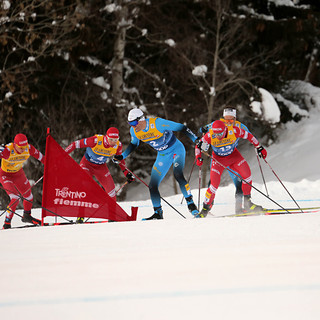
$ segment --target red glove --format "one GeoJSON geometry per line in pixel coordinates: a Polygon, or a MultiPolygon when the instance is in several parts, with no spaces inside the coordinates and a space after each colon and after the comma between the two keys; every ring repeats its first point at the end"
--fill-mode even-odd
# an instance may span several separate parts
{"type": "Polygon", "coordinates": [[[257,148],[257,152],[260,158],[261,158],[265,159],[267,156],[267,152],[263,146],[258,146],[257,148]]]}
{"type": "Polygon", "coordinates": [[[196,162],[197,166],[201,167],[203,163],[203,159],[201,157],[197,157],[199,158],[196,158],[196,162]]]}

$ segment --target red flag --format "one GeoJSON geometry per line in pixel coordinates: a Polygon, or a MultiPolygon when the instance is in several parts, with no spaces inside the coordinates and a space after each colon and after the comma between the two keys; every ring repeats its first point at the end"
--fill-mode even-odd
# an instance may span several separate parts
{"type": "Polygon", "coordinates": [[[116,221],[131,221],[136,220],[137,211],[133,211],[132,216],[128,216],[124,210],[84,171],[61,147],[51,136],[48,131],[46,145],[42,205],[43,205],[42,214],[42,218],[49,216],[79,217],[94,218],[101,218],[116,221]]]}

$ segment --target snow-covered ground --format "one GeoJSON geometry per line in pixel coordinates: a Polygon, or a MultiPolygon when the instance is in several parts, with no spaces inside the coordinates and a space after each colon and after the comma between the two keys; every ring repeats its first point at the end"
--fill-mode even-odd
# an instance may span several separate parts
{"type": "MultiPolygon", "coordinates": [[[[232,196],[233,186],[219,188],[214,215],[204,219],[193,219],[184,205],[180,205],[180,196],[165,198],[188,218],[183,218],[165,205],[165,221],[140,221],[151,213],[150,202],[123,203],[123,207],[128,213],[131,205],[139,206],[139,221],[87,225],[76,225],[7,230],[0,231],[0,247],[2,255],[0,263],[1,274],[0,309],[1,319],[191,319],[264,319],[317,320],[320,315],[320,213],[268,216],[225,218],[216,217],[233,211],[232,196]]],[[[286,183],[298,200],[301,206],[320,206],[320,181],[307,183],[286,183]]],[[[287,207],[293,206],[274,184],[273,189],[279,192],[274,198],[287,207]]],[[[268,201],[255,197],[266,206],[268,201]]],[[[15,223],[20,224],[16,217],[15,223]]]]}
{"type": "MultiPolygon", "coordinates": [[[[219,187],[212,215],[205,219],[193,219],[187,210],[185,203],[181,204],[181,196],[164,196],[186,219],[163,203],[165,219],[161,221],[140,221],[153,213],[150,200],[119,203],[129,213],[131,206],[138,206],[138,221],[130,222],[59,226],[6,230],[0,231],[0,251],[2,255],[0,262],[0,319],[78,319],[233,319],[259,319],[318,320],[320,315],[320,213],[222,218],[218,216],[233,213],[234,201],[234,186],[219,187]]],[[[277,143],[269,147],[267,160],[301,207],[320,206],[319,133],[319,112],[315,112],[298,124],[290,124],[277,143]]],[[[266,164],[262,162],[270,197],[283,206],[294,207],[294,203],[266,164]]],[[[254,154],[250,158],[253,174],[254,186],[265,193],[254,154]]],[[[255,190],[251,193],[253,201],[269,208],[277,206],[255,190]]],[[[137,197],[141,194],[148,195],[148,189],[142,184],[134,189],[137,197]]],[[[193,194],[197,203],[199,194],[195,182],[193,194]]],[[[22,225],[16,216],[13,221],[13,226],[22,225]]],[[[33,215],[40,218],[40,210],[33,209],[33,215]]],[[[201,192],[201,201],[205,192],[204,188],[201,192]]],[[[197,180],[197,168],[194,175],[197,180]]]]}

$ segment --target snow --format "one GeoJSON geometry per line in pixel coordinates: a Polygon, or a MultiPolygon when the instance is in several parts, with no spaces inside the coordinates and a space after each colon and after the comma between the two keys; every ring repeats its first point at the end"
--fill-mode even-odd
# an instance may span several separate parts
{"type": "MultiPolygon", "coordinates": [[[[126,212],[130,212],[130,206],[138,206],[138,221],[4,230],[0,231],[0,248],[2,255],[0,262],[1,277],[0,308],[1,319],[106,319],[245,319],[266,319],[315,320],[320,318],[320,212],[285,215],[234,217],[224,218],[220,216],[234,213],[234,186],[230,184],[218,189],[212,214],[205,219],[193,219],[180,195],[173,195],[168,180],[163,182],[161,194],[179,213],[163,202],[165,219],[161,221],[140,221],[153,213],[146,186],[140,184],[134,187],[135,199],[143,198],[147,200],[119,202],[126,212]]],[[[268,147],[268,163],[281,179],[287,189],[301,207],[320,206],[320,173],[318,162],[320,155],[318,121],[320,112],[318,96],[313,96],[314,106],[303,120],[286,124],[278,142],[268,147]]],[[[267,183],[269,197],[282,206],[289,208],[296,205],[264,161],[260,160],[267,183]]],[[[252,170],[254,185],[260,192],[266,193],[255,154],[247,154],[252,170]]],[[[277,208],[276,204],[254,189],[252,193],[253,201],[269,208],[277,208]]],[[[199,173],[196,167],[191,180],[191,186],[195,201],[198,202],[197,178],[199,173]]],[[[16,216],[13,221],[13,226],[23,225],[16,216]]],[[[40,218],[40,209],[33,209],[33,215],[40,218]]],[[[206,189],[201,189],[201,203],[206,189]]]]}
{"type": "Polygon", "coordinates": [[[100,77],[94,78],[93,77],[92,82],[96,85],[108,90],[110,89],[110,85],[101,75],[100,77]]]}
{"type": "Polygon", "coordinates": [[[10,10],[8,9],[12,6],[11,5],[10,1],[5,0],[4,2],[3,0],[2,7],[4,10],[10,10]]]}
{"type": "Polygon", "coordinates": [[[261,102],[256,101],[252,101],[250,105],[253,111],[270,123],[274,124],[279,122],[280,120],[280,116],[281,114],[277,103],[271,94],[266,90],[262,88],[258,89],[261,95],[261,102]]]}
{"type": "Polygon", "coordinates": [[[192,70],[192,74],[195,76],[205,77],[205,75],[208,70],[207,66],[205,65],[201,65],[194,67],[194,69],[192,70]]]}
{"type": "Polygon", "coordinates": [[[166,39],[164,42],[169,46],[171,47],[175,47],[176,45],[175,41],[172,39],[166,39]]]}

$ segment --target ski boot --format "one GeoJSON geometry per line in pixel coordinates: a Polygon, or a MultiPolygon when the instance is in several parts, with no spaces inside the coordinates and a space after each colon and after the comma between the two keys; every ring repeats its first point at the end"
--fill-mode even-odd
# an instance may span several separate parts
{"type": "Polygon", "coordinates": [[[197,216],[199,213],[199,211],[194,203],[192,196],[188,196],[190,197],[186,198],[187,203],[189,212],[194,216],[197,216]]]}
{"type": "Polygon", "coordinates": [[[7,217],[6,216],[5,221],[3,227],[3,229],[10,229],[11,227],[11,220],[13,220],[9,218],[7,217]]]}
{"type": "Polygon", "coordinates": [[[159,207],[154,207],[154,211],[155,213],[151,216],[148,218],[147,218],[141,219],[145,221],[146,220],[152,220],[163,219],[163,211],[161,206],[159,207]]]}
{"type": "Polygon", "coordinates": [[[76,221],[77,224],[82,224],[84,221],[84,217],[78,217],[76,221]]]}
{"type": "Polygon", "coordinates": [[[251,200],[251,196],[249,195],[244,195],[244,211],[247,212],[261,212],[263,211],[263,207],[259,205],[254,204],[251,200]]]}
{"type": "Polygon", "coordinates": [[[31,211],[24,211],[23,217],[22,217],[21,221],[27,223],[36,224],[34,225],[39,225],[41,224],[41,220],[35,218],[31,216],[31,211]]]}
{"type": "Polygon", "coordinates": [[[212,206],[211,204],[211,206],[207,204],[203,204],[203,207],[199,214],[195,217],[198,218],[205,218],[208,214],[212,206]]]}

